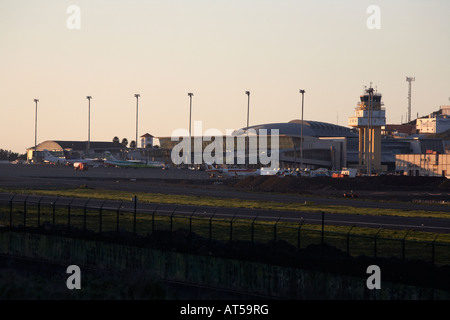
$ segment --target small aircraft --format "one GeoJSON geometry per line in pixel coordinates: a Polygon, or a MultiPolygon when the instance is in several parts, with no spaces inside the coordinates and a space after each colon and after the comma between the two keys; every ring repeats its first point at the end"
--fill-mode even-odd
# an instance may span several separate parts
{"type": "Polygon", "coordinates": [[[65,158],[62,158],[56,157],[52,154],[46,149],[44,149],[43,152],[43,160],[45,163],[56,164],[66,164],[67,162],[65,158]]]}
{"type": "Polygon", "coordinates": [[[102,164],[102,161],[98,159],[70,159],[70,156],[67,151],[64,151],[65,157],[66,158],[61,158],[57,157],[52,154],[46,149],[44,150],[43,151],[44,156],[43,158],[44,162],[52,164],[73,165],[78,164],[76,165],[82,164],[85,166],[90,165],[97,166],[102,164]]]}
{"type": "Polygon", "coordinates": [[[106,152],[106,159],[104,162],[105,165],[115,167],[121,167],[142,168],[162,168],[166,165],[163,162],[153,161],[128,160],[120,160],[115,158],[110,152],[106,152]]]}
{"type": "Polygon", "coordinates": [[[80,165],[85,167],[89,165],[90,166],[98,167],[98,166],[102,165],[104,161],[101,159],[81,158],[77,159],[71,158],[70,153],[66,150],[64,150],[65,160],[66,158],[66,164],[70,164],[76,166],[80,166],[80,165]]]}
{"type": "Polygon", "coordinates": [[[242,168],[214,168],[211,164],[205,163],[206,167],[205,172],[209,173],[210,177],[219,176],[230,176],[235,177],[239,176],[260,175],[260,169],[242,168]]]}

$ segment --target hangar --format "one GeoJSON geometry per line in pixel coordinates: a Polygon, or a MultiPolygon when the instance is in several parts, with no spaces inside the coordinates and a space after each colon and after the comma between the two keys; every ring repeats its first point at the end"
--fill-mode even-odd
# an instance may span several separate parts
{"type": "MultiPolygon", "coordinates": [[[[36,147],[36,156],[38,162],[43,156],[43,151],[47,150],[53,154],[54,156],[64,158],[65,156],[65,152],[68,152],[71,158],[77,158],[75,159],[84,158],[87,154],[87,141],[72,141],[50,140],[39,143],[36,147]]],[[[89,157],[102,158],[107,150],[108,151],[116,155],[120,153],[124,148],[121,144],[117,144],[112,142],[96,141],[90,141],[89,157]]],[[[27,149],[27,160],[31,161],[33,158],[35,148],[34,146],[27,149]]]]}

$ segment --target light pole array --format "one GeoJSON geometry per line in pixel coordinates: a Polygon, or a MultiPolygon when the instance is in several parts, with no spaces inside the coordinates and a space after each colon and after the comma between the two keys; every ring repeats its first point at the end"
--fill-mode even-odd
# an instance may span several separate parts
{"type": "Polygon", "coordinates": [[[36,160],[37,158],[37,107],[39,100],[40,99],[34,99],[35,105],[35,145],[33,159],[36,160]]]}
{"type": "Polygon", "coordinates": [[[91,150],[90,149],[90,101],[92,98],[92,96],[88,96],[86,97],[88,100],[88,136],[87,151],[91,150]]]}
{"type": "Polygon", "coordinates": [[[302,172],[303,164],[303,122],[304,104],[304,96],[305,90],[300,89],[299,91],[302,95],[302,107],[301,124],[301,139],[300,156],[301,160],[300,161],[300,172],[302,172]]]}
{"type": "Polygon", "coordinates": [[[248,97],[248,101],[247,116],[247,127],[246,131],[247,135],[247,141],[246,145],[247,157],[249,160],[249,135],[248,131],[249,127],[249,116],[250,98],[250,91],[245,91],[245,93],[248,97]]]}
{"type": "Polygon", "coordinates": [[[192,148],[191,143],[192,145],[191,134],[191,123],[192,105],[192,99],[193,93],[188,93],[188,94],[190,101],[190,105],[189,122],[189,152],[188,150],[189,161],[187,158],[187,161],[191,162],[191,152],[192,148]]]}
{"type": "Polygon", "coordinates": [[[140,95],[141,94],[136,94],[134,95],[136,98],[136,131],[135,146],[137,149],[138,145],[138,102],[140,95]]]}

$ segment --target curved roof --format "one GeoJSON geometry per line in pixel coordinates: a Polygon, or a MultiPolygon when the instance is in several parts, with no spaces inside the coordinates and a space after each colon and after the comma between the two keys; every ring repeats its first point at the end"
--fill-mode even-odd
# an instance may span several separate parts
{"type": "MultiPolygon", "coordinates": [[[[356,137],[359,135],[354,132],[349,128],[346,127],[328,123],[315,121],[306,121],[306,119],[303,123],[303,135],[307,136],[320,137],[356,137]]],[[[302,129],[301,120],[293,120],[287,123],[274,123],[251,126],[247,129],[255,129],[258,133],[260,129],[266,129],[268,134],[270,134],[270,130],[274,129],[278,129],[280,135],[295,136],[300,136],[302,129]]],[[[247,128],[242,128],[233,132],[233,135],[238,135],[246,133],[247,128]]]]}

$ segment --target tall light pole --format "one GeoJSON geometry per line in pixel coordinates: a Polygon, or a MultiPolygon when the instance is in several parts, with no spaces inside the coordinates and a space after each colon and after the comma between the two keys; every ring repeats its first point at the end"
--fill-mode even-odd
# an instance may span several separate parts
{"type": "Polygon", "coordinates": [[[136,131],[135,146],[137,149],[138,143],[138,102],[140,95],[141,94],[136,94],[134,95],[136,98],[136,131]]]}
{"type": "Polygon", "coordinates": [[[245,91],[245,93],[248,97],[248,101],[247,116],[247,127],[246,131],[247,139],[246,148],[247,156],[248,160],[250,156],[249,153],[249,136],[248,132],[249,126],[249,116],[250,98],[250,91],[245,91]]]}
{"type": "Polygon", "coordinates": [[[92,96],[88,96],[86,97],[88,100],[88,136],[87,151],[91,150],[90,149],[90,101],[92,98],[92,96]]]}
{"type": "Polygon", "coordinates": [[[410,122],[411,120],[411,82],[415,81],[415,77],[406,77],[406,81],[409,83],[408,86],[408,108],[407,121],[410,122]]]}
{"type": "MultiPolygon", "coordinates": [[[[191,152],[192,148],[191,143],[192,145],[191,134],[191,123],[192,105],[192,99],[193,93],[188,93],[188,95],[190,99],[190,104],[189,127],[189,149],[188,154],[189,158],[189,165],[191,161],[191,152]]],[[[188,162],[188,159],[186,159],[187,160],[188,162]]],[[[186,164],[188,164],[187,162],[186,164]]]]}
{"type": "Polygon", "coordinates": [[[368,134],[369,144],[368,153],[367,172],[369,176],[371,176],[373,147],[373,141],[372,120],[372,113],[373,105],[372,107],[373,95],[373,91],[374,91],[372,87],[370,87],[370,88],[366,90],[369,94],[369,111],[368,118],[369,116],[368,123],[368,134]]]}
{"type": "Polygon", "coordinates": [[[35,105],[35,145],[33,158],[34,160],[37,159],[37,104],[38,106],[39,99],[34,99],[35,105]]]}
{"type": "Polygon", "coordinates": [[[299,91],[302,95],[302,107],[301,124],[301,138],[300,155],[300,159],[301,157],[300,164],[300,172],[302,172],[303,162],[303,122],[304,104],[304,96],[305,90],[300,89],[299,91]]]}

